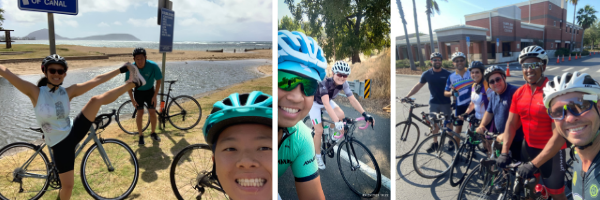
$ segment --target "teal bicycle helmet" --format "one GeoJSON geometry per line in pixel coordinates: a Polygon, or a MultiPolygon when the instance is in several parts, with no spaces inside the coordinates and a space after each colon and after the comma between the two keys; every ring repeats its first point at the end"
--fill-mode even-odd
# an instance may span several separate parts
{"type": "Polygon", "coordinates": [[[327,61],[323,54],[323,50],[322,49],[313,38],[307,36],[303,33],[294,31],[292,32],[285,30],[280,30],[278,33],[278,69],[295,72],[307,76],[316,80],[319,82],[323,80],[326,74],[325,70],[327,67],[327,61]]]}
{"type": "Polygon", "coordinates": [[[242,94],[234,93],[221,101],[215,103],[211,112],[208,116],[203,127],[203,132],[205,140],[213,150],[220,133],[227,127],[240,124],[262,124],[271,127],[272,125],[272,97],[269,95],[259,91],[252,91],[254,92],[242,94]]]}

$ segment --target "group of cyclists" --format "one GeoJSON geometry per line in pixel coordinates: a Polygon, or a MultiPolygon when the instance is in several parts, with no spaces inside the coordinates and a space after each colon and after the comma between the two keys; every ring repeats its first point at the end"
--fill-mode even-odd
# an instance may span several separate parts
{"type": "Polygon", "coordinates": [[[278,133],[278,178],[291,166],[292,172],[295,178],[295,185],[299,199],[325,199],[318,171],[326,168],[321,157],[321,138],[323,134],[323,127],[321,123],[321,109],[325,109],[335,124],[335,129],[343,135],[344,125],[342,120],[345,116],[341,108],[333,101],[341,91],[345,93],[353,107],[369,122],[374,123],[373,117],[367,113],[353,95],[346,80],[351,71],[350,66],[345,61],[338,61],[332,66],[332,77],[326,77],[327,62],[322,49],[313,38],[307,36],[301,32],[282,30],[278,32],[278,133]],[[315,134],[313,139],[310,130],[302,121],[308,114],[311,119],[315,134]]]}
{"type": "MultiPolygon", "coordinates": [[[[466,56],[460,52],[455,52],[451,58],[456,71],[452,73],[441,67],[443,56],[435,51],[430,57],[432,68],[422,73],[420,80],[404,98],[407,98],[415,94],[427,83],[430,91],[429,112],[451,115],[451,110],[455,109],[454,117],[458,118],[453,125],[457,133],[462,132],[462,119],[473,111],[477,119],[482,121],[475,131],[481,135],[487,132],[500,134],[495,139],[502,144],[501,154],[496,161],[499,168],[504,168],[513,161],[520,161],[524,163],[517,168],[517,175],[527,179],[534,177],[539,181],[540,175],[552,199],[566,199],[564,178],[566,170],[565,151],[568,141],[576,153],[572,183],[572,193],[574,199],[598,199],[599,157],[600,145],[597,137],[600,132],[600,115],[598,102],[600,93],[600,85],[589,74],[577,72],[572,73],[568,72],[551,80],[544,76],[549,59],[544,48],[535,45],[526,47],[522,50],[518,58],[526,84],[520,87],[507,83],[505,71],[498,66],[485,67],[480,61],[472,61],[468,67],[466,63],[466,56]],[[451,97],[455,98],[455,104],[451,104],[451,97]]],[[[454,146],[438,144],[434,137],[434,143],[429,147],[428,152],[444,147],[452,151],[454,146]]],[[[434,134],[439,132],[440,126],[432,128],[434,134]]],[[[455,138],[458,142],[461,138],[455,138]]]]}
{"type": "MultiPolygon", "coordinates": [[[[136,48],[133,52],[134,64],[128,62],[118,68],[95,77],[88,81],[71,85],[67,87],[62,86],[69,67],[65,58],[55,54],[43,58],[41,69],[44,75],[36,85],[21,78],[10,71],[7,67],[0,65],[0,74],[31,100],[38,126],[42,127],[45,143],[52,148],[60,182],[59,199],[66,200],[70,199],[74,185],[74,164],[76,147],[87,134],[101,106],[111,103],[127,92],[138,112],[136,120],[139,132],[139,144],[144,145],[141,122],[144,107],[148,107],[152,126],[151,137],[155,140],[161,140],[155,132],[156,122],[155,105],[162,74],[156,63],[147,60],[145,48],[136,48]],[[125,83],[102,94],[93,96],[74,119],[69,118],[71,100],[108,81],[122,73],[126,73],[125,83]]],[[[214,164],[214,173],[219,177],[218,182],[228,196],[233,199],[270,199],[272,195],[271,165],[272,161],[272,97],[259,91],[244,94],[235,93],[215,103],[211,112],[207,117],[203,130],[204,139],[212,149],[214,164]]]]}

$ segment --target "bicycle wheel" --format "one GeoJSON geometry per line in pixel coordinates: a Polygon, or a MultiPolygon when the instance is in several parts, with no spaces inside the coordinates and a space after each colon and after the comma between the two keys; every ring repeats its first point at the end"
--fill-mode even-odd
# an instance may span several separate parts
{"type": "Polygon", "coordinates": [[[457,154],[454,156],[451,169],[449,175],[450,184],[453,188],[462,183],[465,177],[468,173],[468,171],[472,162],[472,158],[474,154],[474,146],[467,143],[463,143],[459,149],[457,154]]]}
{"type": "Polygon", "coordinates": [[[440,137],[442,134],[436,134],[428,137],[423,140],[419,145],[415,151],[413,155],[413,166],[415,170],[421,177],[430,179],[439,177],[443,175],[449,171],[452,163],[452,159],[456,153],[456,148],[452,151],[447,150],[445,147],[446,145],[444,141],[451,143],[456,147],[458,146],[456,142],[452,137],[448,135],[444,135],[444,138],[440,138],[440,144],[438,148],[433,151],[428,152],[427,149],[433,142],[433,137],[440,137]]]}
{"type": "Polygon", "coordinates": [[[412,122],[404,121],[396,124],[396,137],[397,135],[396,142],[396,158],[401,158],[410,154],[417,145],[420,136],[420,132],[419,128],[416,123],[412,122]]]}
{"type": "Polygon", "coordinates": [[[86,191],[95,199],[124,199],[133,191],[137,183],[139,175],[139,168],[138,161],[135,154],[128,145],[121,141],[114,139],[105,139],[100,147],[98,144],[93,144],[86,152],[82,160],[81,169],[81,180],[86,191]],[[101,149],[104,149],[106,155],[114,169],[109,169],[103,159],[101,149]]]}
{"type": "MultiPolygon", "coordinates": [[[[131,100],[128,100],[120,106],[115,117],[115,119],[120,128],[125,132],[133,135],[138,134],[138,129],[137,125],[136,120],[133,116],[134,116],[134,112],[137,112],[136,108],[132,105],[131,100]]],[[[145,108],[143,117],[142,122],[143,125],[142,132],[146,130],[148,127],[150,123],[149,115],[147,109],[146,110],[145,108]],[[144,124],[145,121],[145,126],[144,124]]]]}
{"type": "Polygon", "coordinates": [[[167,108],[168,118],[169,122],[176,128],[180,130],[186,130],[190,129],[194,127],[198,124],[201,119],[202,114],[202,110],[200,104],[191,96],[182,95],[174,98],[169,104],[167,108]]]}
{"type": "Polygon", "coordinates": [[[31,163],[25,168],[21,168],[34,154],[37,151],[38,147],[32,144],[19,142],[10,144],[1,149],[0,150],[0,199],[38,199],[44,194],[49,185],[48,173],[49,169],[49,162],[47,156],[43,151],[34,157],[31,163]],[[38,175],[43,178],[23,177],[23,175],[38,175]]]}
{"type": "Polygon", "coordinates": [[[212,152],[209,146],[205,144],[194,144],[186,147],[175,156],[171,165],[170,172],[170,181],[172,189],[177,199],[225,199],[225,194],[223,190],[219,185],[213,172],[212,152]]]}
{"type": "Polygon", "coordinates": [[[507,194],[510,187],[510,181],[499,183],[505,185],[499,192],[493,191],[494,185],[492,181],[495,179],[495,175],[488,173],[486,169],[481,169],[482,165],[477,165],[472,171],[466,178],[464,182],[461,186],[458,195],[458,200],[479,199],[488,199],[493,200],[500,199],[501,195],[505,198],[507,194]]]}
{"type": "Polygon", "coordinates": [[[377,162],[372,154],[366,146],[359,141],[350,139],[352,140],[342,142],[338,147],[337,158],[338,166],[343,179],[350,189],[355,193],[359,195],[363,198],[373,197],[373,194],[377,194],[381,187],[381,173],[377,162]]]}

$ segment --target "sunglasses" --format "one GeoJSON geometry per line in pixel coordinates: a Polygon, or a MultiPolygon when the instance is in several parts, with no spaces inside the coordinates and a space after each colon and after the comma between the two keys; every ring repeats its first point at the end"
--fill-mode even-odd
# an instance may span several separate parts
{"type": "Polygon", "coordinates": [[[597,101],[588,100],[584,100],[579,97],[578,97],[567,100],[562,102],[569,102],[561,106],[553,106],[551,105],[547,110],[547,112],[550,117],[551,118],[555,120],[563,120],[566,114],[567,109],[572,115],[576,116],[580,116],[591,109],[592,107],[596,105],[597,101]]]}
{"type": "Polygon", "coordinates": [[[464,60],[454,60],[453,62],[457,63],[460,62],[464,62],[466,60],[462,59],[464,60]]]}
{"type": "Polygon", "coordinates": [[[303,92],[305,96],[313,96],[318,88],[318,82],[314,79],[294,74],[279,70],[278,73],[278,87],[283,90],[286,91],[291,91],[295,89],[298,85],[301,85],[301,89],[303,92]]]}
{"type": "Polygon", "coordinates": [[[543,63],[539,62],[535,62],[531,63],[523,63],[522,66],[522,70],[525,71],[528,69],[530,69],[534,70],[542,67],[543,65],[543,63]]]}
{"type": "Polygon", "coordinates": [[[492,79],[488,81],[490,85],[491,84],[492,85],[496,83],[501,83],[499,82],[503,79],[499,77],[498,77],[494,79],[492,79]]]}
{"type": "Polygon", "coordinates": [[[338,74],[340,73],[336,74],[338,77],[343,78],[347,78],[348,76],[349,75],[338,74]]]}
{"type": "Polygon", "coordinates": [[[442,60],[440,59],[433,59],[430,61],[436,62],[440,62],[442,60]]]}
{"type": "Polygon", "coordinates": [[[54,74],[59,73],[57,74],[62,75],[67,71],[65,70],[59,69],[59,70],[51,68],[49,68],[48,71],[50,74],[54,74]]]}

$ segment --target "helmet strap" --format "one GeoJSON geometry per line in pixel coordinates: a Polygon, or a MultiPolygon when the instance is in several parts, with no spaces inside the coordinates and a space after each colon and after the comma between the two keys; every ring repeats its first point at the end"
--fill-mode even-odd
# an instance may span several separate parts
{"type": "Polygon", "coordinates": [[[59,88],[60,85],[62,85],[62,81],[61,83],[57,85],[53,84],[48,81],[47,84],[48,84],[52,86],[53,86],[51,90],[50,91],[50,92],[54,92],[57,88],[59,88]]]}

